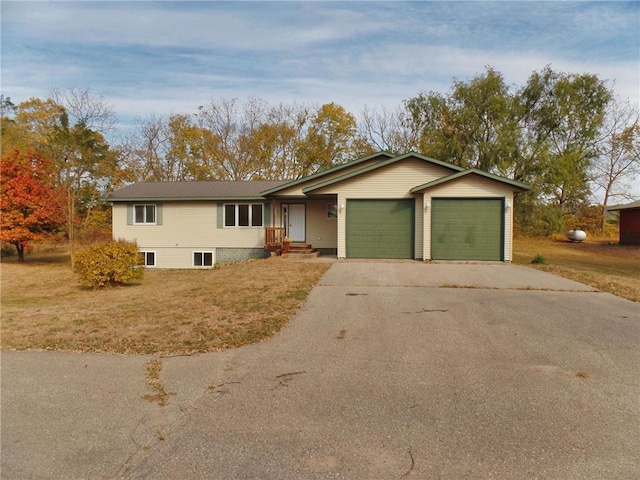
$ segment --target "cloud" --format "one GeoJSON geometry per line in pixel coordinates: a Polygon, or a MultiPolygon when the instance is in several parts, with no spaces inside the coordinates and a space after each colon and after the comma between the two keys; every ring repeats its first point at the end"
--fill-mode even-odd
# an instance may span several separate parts
{"type": "Polygon", "coordinates": [[[423,90],[446,92],[454,79],[467,80],[490,65],[503,74],[508,84],[523,85],[532,72],[550,64],[554,70],[579,73],[590,72],[615,81],[615,92],[638,103],[640,93],[638,29],[640,6],[637,2],[386,2],[153,2],[2,2],[2,90],[15,101],[46,96],[51,88],[87,88],[110,99],[125,124],[149,114],[190,113],[212,98],[246,98],[258,95],[273,104],[292,102],[320,104],[335,101],[356,114],[366,106],[392,108],[423,90]]]}
{"type": "Polygon", "coordinates": [[[288,5],[273,3],[226,3],[210,2],[188,3],[164,2],[157,3],[137,2],[92,2],[86,3],[41,3],[35,9],[28,4],[9,4],[4,10],[13,20],[7,27],[14,31],[25,30],[36,40],[62,44],[103,45],[107,46],[142,45],[146,47],[217,48],[244,50],[275,50],[294,47],[299,48],[318,43],[336,41],[369,32],[378,31],[385,26],[380,22],[370,22],[358,11],[339,8],[309,8],[295,2],[288,5]],[[272,12],[274,4],[278,9],[277,15],[272,12]]]}

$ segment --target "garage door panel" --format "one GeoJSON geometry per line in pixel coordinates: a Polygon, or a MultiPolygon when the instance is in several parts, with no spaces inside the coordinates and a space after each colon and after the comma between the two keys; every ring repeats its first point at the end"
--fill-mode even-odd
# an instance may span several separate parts
{"type": "Polygon", "coordinates": [[[347,200],[347,224],[346,237],[348,258],[414,258],[414,203],[413,199],[395,200],[347,200]]]}
{"type": "Polygon", "coordinates": [[[503,203],[501,199],[432,199],[432,258],[439,260],[503,260],[503,203]]]}

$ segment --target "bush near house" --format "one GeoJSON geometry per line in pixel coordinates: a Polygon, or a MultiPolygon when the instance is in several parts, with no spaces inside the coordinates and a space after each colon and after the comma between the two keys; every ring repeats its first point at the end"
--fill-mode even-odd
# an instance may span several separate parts
{"type": "Polygon", "coordinates": [[[144,267],[141,262],[137,243],[120,240],[98,243],[88,249],[74,255],[74,272],[78,274],[80,283],[85,286],[94,289],[120,285],[128,282],[142,280],[144,276],[144,267]]]}

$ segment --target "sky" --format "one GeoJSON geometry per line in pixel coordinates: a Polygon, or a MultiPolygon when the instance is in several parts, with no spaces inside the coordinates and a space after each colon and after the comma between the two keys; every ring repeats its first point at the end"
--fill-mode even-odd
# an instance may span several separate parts
{"type": "Polygon", "coordinates": [[[607,80],[621,98],[640,102],[640,2],[478,2],[318,2],[56,1],[1,1],[1,93],[17,104],[31,97],[46,98],[52,89],[89,89],[94,95],[103,96],[113,107],[125,132],[137,118],[175,113],[195,113],[200,105],[223,98],[243,101],[256,96],[272,104],[308,103],[318,105],[335,101],[357,116],[365,109],[394,109],[421,92],[448,92],[454,79],[465,81],[491,66],[501,73],[509,85],[522,86],[533,72],[550,65],[554,70],[575,73],[594,73],[607,80]]]}

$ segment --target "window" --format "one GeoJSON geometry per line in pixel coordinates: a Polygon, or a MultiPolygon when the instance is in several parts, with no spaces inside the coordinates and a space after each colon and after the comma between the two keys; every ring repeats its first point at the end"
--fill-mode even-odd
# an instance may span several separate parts
{"type": "Polygon", "coordinates": [[[337,219],[338,214],[337,211],[337,204],[327,204],[327,214],[326,218],[329,219],[337,219]]]}
{"type": "Polygon", "coordinates": [[[155,266],[155,252],[151,251],[141,251],[140,253],[139,251],[140,257],[140,264],[146,266],[151,267],[155,266]]]}
{"type": "Polygon", "coordinates": [[[156,204],[146,204],[144,205],[134,205],[134,224],[156,224],[156,204]]]}
{"type": "Polygon", "coordinates": [[[193,265],[196,267],[213,267],[213,252],[193,252],[193,265]]]}
{"type": "Polygon", "coordinates": [[[263,227],[263,204],[224,204],[224,227],[263,227]]]}

